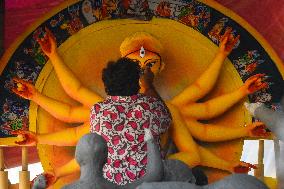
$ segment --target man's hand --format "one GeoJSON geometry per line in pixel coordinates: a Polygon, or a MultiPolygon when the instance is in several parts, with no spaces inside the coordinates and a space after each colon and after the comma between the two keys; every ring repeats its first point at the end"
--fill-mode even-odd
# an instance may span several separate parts
{"type": "Polygon", "coordinates": [[[52,33],[48,28],[45,28],[46,33],[43,38],[38,39],[37,41],[39,44],[42,50],[49,58],[53,55],[54,55],[57,49],[56,39],[54,35],[52,33]]]}
{"type": "Polygon", "coordinates": [[[38,92],[32,84],[28,82],[18,78],[13,78],[14,84],[15,82],[15,87],[13,88],[12,89],[13,92],[18,95],[26,99],[31,100],[36,96],[38,92]]]}
{"type": "Polygon", "coordinates": [[[143,75],[140,78],[140,86],[144,94],[148,96],[154,97],[162,101],[163,102],[162,98],[160,96],[156,90],[153,84],[154,76],[153,72],[151,70],[151,65],[147,65],[143,71],[143,75]]]}
{"type": "Polygon", "coordinates": [[[228,30],[227,28],[224,34],[221,38],[219,48],[219,52],[223,53],[226,56],[228,56],[231,52],[234,47],[237,43],[239,41],[240,35],[239,35],[236,37],[234,37],[232,33],[230,32],[232,32],[232,28],[228,28],[228,30]]]}
{"type": "Polygon", "coordinates": [[[143,74],[140,79],[141,87],[142,87],[147,90],[147,89],[152,88],[153,88],[153,84],[154,76],[153,71],[152,73],[151,68],[150,66],[146,66],[143,71],[143,74]]]}
{"type": "Polygon", "coordinates": [[[19,130],[14,130],[16,131],[11,131],[11,134],[16,135],[19,139],[19,140],[15,142],[15,143],[19,145],[30,146],[35,146],[37,143],[38,142],[37,137],[35,133],[29,131],[19,130]]]}
{"type": "Polygon", "coordinates": [[[254,75],[247,79],[243,86],[242,87],[242,88],[245,92],[247,94],[251,94],[262,89],[267,89],[268,87],[268,86],[267,82],[263,82],[265,81],[264,75],[265,77],[265,74],[257,74],[255,75],[254,75]]]}

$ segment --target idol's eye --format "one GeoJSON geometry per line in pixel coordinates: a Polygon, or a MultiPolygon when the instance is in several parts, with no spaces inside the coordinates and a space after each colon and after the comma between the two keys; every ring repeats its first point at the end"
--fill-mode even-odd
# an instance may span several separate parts
{"type": "Polygon", "coordinates": [[[157,61],[153,61],[149,62],[145,65],[150,68],[153,67],[156,62],[157,64],[157,61]]]}

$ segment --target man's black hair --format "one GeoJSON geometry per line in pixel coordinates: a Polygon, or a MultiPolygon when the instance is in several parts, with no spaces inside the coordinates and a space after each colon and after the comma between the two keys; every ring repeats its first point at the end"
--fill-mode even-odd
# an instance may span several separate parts
{"type": "Polygon", "coordinates": [[[117,62],[110,61],[107,66],[107,67],[103,69],[102,74],[102,79],[104,83],[106,93],[111,96],[127,96],[136,95],[140,89],[139,82],[140,75],[141,69],[138,63],[128,58],[121,58],[116,61],[117,62]]]}

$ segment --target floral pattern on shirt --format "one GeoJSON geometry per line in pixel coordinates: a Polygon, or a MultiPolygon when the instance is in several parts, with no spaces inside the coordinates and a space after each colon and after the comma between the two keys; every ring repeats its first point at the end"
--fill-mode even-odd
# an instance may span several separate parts
{"type": "Polygon", "coordinates": [[[170,114],[166,106],[158,99],[140,94],[136,95],[130,96],[108,96],[105,101],[96,104],[92,107],[90,121],[91,119],[91,126],[90,131],[94,133],[94,132],[100,135],[107,141],[108,151],[108,158],[103,170],[105,178],[112,182],[120,185],[124,185],[137,179],[144,175],[146,171],[147,157],[147,146],[144,140],[144,128],[151,128],[152,133],[159,145],[160,143],[159,138],[160,134],[165,132],[169,128],[171,120],[170,114]]]}

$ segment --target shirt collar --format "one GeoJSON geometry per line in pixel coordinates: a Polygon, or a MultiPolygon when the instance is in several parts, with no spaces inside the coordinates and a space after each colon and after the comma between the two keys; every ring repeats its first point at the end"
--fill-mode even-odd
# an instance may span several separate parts
{"type": "Polygon", "coordinates": [[[130,102],[135,101],[143,95],[139,93],[139,94],[134,95],[130,96],[109,96],[105,99],[108,100],[109,100],[117,102],[130,102]]]}

